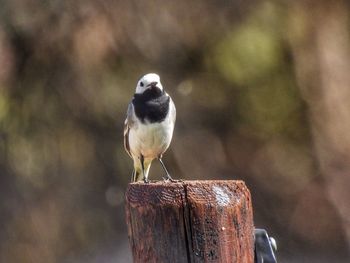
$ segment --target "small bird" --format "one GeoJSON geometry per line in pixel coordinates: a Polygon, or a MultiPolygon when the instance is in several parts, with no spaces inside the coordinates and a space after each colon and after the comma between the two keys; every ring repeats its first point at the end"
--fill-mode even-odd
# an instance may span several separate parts
{"type": "Polygon", "coordinates": [[[129,156],[133,159],[134,167],[131,182],[134,182],[142,180],[148,184],[148,175],[151,164],[154,159],[158,159],[166,174],[165,180],[175,181],[171,177],[162,160],[163,154],[168,148],[172,139],[176,116],[176,109],[172,99],[164,90],[158,75],[154,73],[150,73],[145,75],[137,82],[136,91],[133,98],[128,107],[126,120],[124,126],[124,147],[129,156]]]}

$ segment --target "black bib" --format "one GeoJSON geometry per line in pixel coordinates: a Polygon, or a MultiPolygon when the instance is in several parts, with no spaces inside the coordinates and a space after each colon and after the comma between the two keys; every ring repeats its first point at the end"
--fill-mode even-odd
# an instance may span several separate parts
{"type": "Polygon", "coordinates": [[[168,115],[170,102],[170,97],[165,94],[165,92],[157,88],[150,88],[152,89],[147,89],[144,93],[140,94],[134,94],[134,97],[132,101],[135,111],[136,116],[140,119],[143,124],[147,119],[151,123],[162,122],[166,117],[168,115]]]}

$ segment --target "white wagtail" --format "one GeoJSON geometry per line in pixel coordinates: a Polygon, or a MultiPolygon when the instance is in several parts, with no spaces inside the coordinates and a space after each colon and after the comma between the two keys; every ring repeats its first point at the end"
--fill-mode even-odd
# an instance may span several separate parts
{"type": "Polygon", "coordinates": [[[124,129],[124,146],[126,151],[133,160],[134,164],[134,170],[132,176],[132,182],[143,180],[148,183],[148,175],[152,160],[157,158],[161,164],[166,174],[165,180],[174,181],[168,172],[162,160],[162,156],[169,146],[172,139],[173,132],[176,116],[176,111],[175,106],[171,98],[164,90],[160,81],[160,77],[154,73],[150,73],[143,76],[138,82],[136,87],[136,91],[132,100],[129,104],[124,129]]]}

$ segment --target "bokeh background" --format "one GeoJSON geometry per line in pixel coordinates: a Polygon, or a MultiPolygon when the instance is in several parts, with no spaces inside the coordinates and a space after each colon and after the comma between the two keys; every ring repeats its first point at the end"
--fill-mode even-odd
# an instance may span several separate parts
{"type": "MultiPolygon", "coordinates": [[[[124,217],[124,193],[132,172],[132,162],[124,151],[122,135],[126,109],[139,77],[150,71],[161,75],[163,84],[176,103],[178,115],[173,142],[164,159],[174,178],[197,179],[244,179],[252,193],[255,225],[266,228],[278,241],[278,258],[280,262],[349,262],[350,230],[350,6],[348,1],[280,1],[238,0],[198,1],[136,1],[0,0],[0,261],[11,263],[94,263],[131,262],[124,217]]],[[[162,171],[156,162],[151,169],[151,179],[161,179],[162,171]]]]}

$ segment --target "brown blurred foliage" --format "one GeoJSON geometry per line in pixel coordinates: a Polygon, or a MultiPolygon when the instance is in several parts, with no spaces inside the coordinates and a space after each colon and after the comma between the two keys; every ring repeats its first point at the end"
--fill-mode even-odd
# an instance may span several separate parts
{"type": "MultiPolygon", "coordinates": [[[[2,201],[0,205],[0,262],[130,262],[123,208],[123,194],[132,172],[132,162],[123,150],[122,131],[127,105],[133,94],[137,79],[146,72],[157,72],[161,76],[163,84],[176,103],[178,114],[173,142],[164,159],[175,178],[196,179],[244,179],[252,193],[256,225],[267,229],[278,241],[280,260],[288,262],[348,262],[350,242],[350,132],[350,19],[349,3],[345,1],[189,1],[68,1],[0,0],[0,196],[2,201]]],[[[163,173],[156,162],[151,169],[151,179],[160,179],[163,173]]]]}

